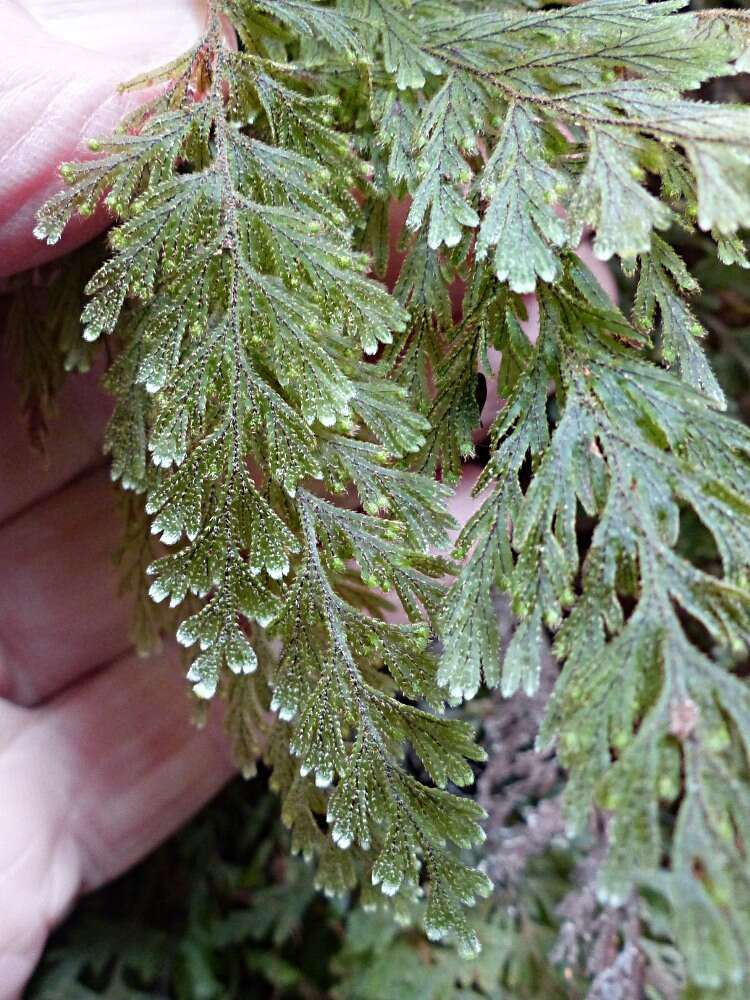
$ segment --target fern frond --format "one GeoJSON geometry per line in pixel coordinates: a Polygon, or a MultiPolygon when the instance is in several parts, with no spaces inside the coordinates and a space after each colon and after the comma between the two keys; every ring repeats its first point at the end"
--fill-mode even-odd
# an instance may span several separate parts
{"type": "Polygon", "coordinates": [[[318,883],[331,893],[382,891],[403,908],[427,889],[426,924],[432,936],[455,935],[466,953],[478,944],[461,908],[489,889],[487,879],[457,857],[481,841],[481,808],[449,786],[470,787],[481,753],[466,722],[440,713],[487,684],[534,693],[549,632],[563,668],[548,705],[539,745],[555,744],[568,773],[567,818],[580,829],[596,804],[614,815],[600,894],[617,903],[643,882],[670,901],[692,981],[707,987],[737,983],[746,974],[748,711],[738,660],[750,642],[750,435],[731,415],[701,344],[696,282],[669,241],[674,231],[711,233],[720,260],[747,265],[739,230],[750,225],[750,108],[691,98],[688,92],[747,68],[748,34],[743,16],[683,13],[678,1],[596,0],[540,11],[484,0],[277,0],[212,0],[205,33],[182,59],[134,83],[160,81],[161,91],[114,136],[91,142],[92,159],[60,168],[69,187],[40,211],[37,234],[55,243],[73,213],[90,214],[102,199],[114,216],[109,257],[88,281],[83,320],[87,342],[111,336],[116,353],[105,380],[118,402],[105,439],[115,480],[144,497],[152,529],[172,551],[150,564],[151,595],[180,609],[179,640],[193,652],[189,675],[199,698],[225,693],[239,759],[247,772],[264,755],[297,851],[318,857],[318,883]],[[447,548],[446,484],[456,482],[480,424],[477,371],[489,371],[492,350],[502,351],[497,387],[507,400],[491,431],[489,458],[476,490],[489,492],[459,539],[459,568],[437,553],[447,548]],[[611,303],[574,252],[589,229],[598,259],[620,258],[625,276],[638,276],[632,319],[611,303]],[[381,274],[388,264],[390,200],[411,199],[399,248],[405,257],[393,295],[371,278],[369,249],[381,274]],[[505,650],[499,632],[492,586],[507,592],[520,622],[505,650]],[[533,291],[540,305],[540,337],[532,346],[523,334],[524,296],[533,291]],[[383,618],[383,593],[395,595],[409,622],[397,625],[383,618]],[[685,548],[685,524],[701,533],[710,557],[700,560],[685,548]],[[698,957],[695,928],[705,928],[710,958],[698,957]],[[440,660],[428,648],[436,630],[445,642],[440,660]],[[237,32],[238,46],[227,44],[222,16],[237,32]],[[458,572],[447,598],[440,578],[458,572]]]}
{"type": "MultiPolygon", "coordinates": [[[[90,280],[83,317],[87,341],[114,333],[121,350],[106,379],[119,402],[106,437],[114,475],[127,488],[145,492],[153,531],[176,550],[151,564],[151,597],[180,607],[191,594],[201,605],[179,624],[177,639],[195,653],[188,674],[197,696],[210,699],[225,681],[229,686],[231,717],[244,734],[248,710],[259,721],[259,695],[244,696],[240,679],[258,670],[257,640],[270,625],[283,641],[283,655],[266,682],[273,692],[270,707],[288,722],[295,765],[322,787],[334,786],[327,812],[332,831],[322,854],[321,880],[332,843],[372,851],[372,879],[389,894],[418,892],[422,866],[430,883],[429,926],[433,934],[458,933],[467,951],[477,944],[460,908],[489,887],[486,878],[453,860],[440,844],[471,845],[481,836],[479,806],[408,776],[401,764],[404,744],[411,743],[436,787],[474,781],[467,760],[482,758],[466,724],[442,719],[398,700],[388,669],[412,702],[425,698],[442,708],[424,625],[386,625],[350,604],[336,588],[352,558],[367,586],[394,589],[413,618],[437,609],[441,593],[435,578],[446,566],[418,554],[444,545],[452,521],[443,508],[444,493],[434,482],[400,471],[397,461],[423,444],[425,421],[407,413],[403,389],[382,383],[378,368],[360,361],[404,326],[406,314],[366,273],[368,258],[354,251],[343,209],[359,169],[345,138],[331,127],[331,98],[317,95],[266,56],[230,50],[222,40],[216,5],[205,36],[181,65],[191,66],[193,91],[208,81],[199,101],[188,95],[137,128],[100,144],[102,157],[62,170],[71,187],[40,214],[39,233],[54,242],[72,212],[90,211],[101,196],[122,221],[110,232],[112,255],[90,280]],[[310,478],[337,492],[354,488],[364,512],[347,511],[309,493],[310,478]]],[[[325,39],[354,52],[352,37],[333,12],[291,3],[273,11],[294,29],[323,31],[325,39]]],[[[249,770],[248,738],[240,736],[243,767],[249,770]]]]}

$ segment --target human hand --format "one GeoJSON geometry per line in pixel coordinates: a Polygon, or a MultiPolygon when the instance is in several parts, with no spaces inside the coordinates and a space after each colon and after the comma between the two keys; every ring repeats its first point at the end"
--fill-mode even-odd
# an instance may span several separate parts
{"type": "MultiPolygon", "coordinates": [[[[208,800],[233,772],[218,717],[200,732],[191,725],[186,683],[170,651],[144,662],[135,657],[128,640],[129,603],[119,598],[112,554],[118,543],[118,521],[101,452],[101,434],[109,407],[91,377],[73,376],[61,395],[59,420],[52,426],[47,470],[29,450],[7,371],[0,374],[0,775],[0,1000],[17,998],[34,967],[49,931],[81,893],[111,879],[152,849],[208,800]]],[[[28,268],[91,237],[108,222],[104,214],[79,222],[56,248],[47,248],[32,237],[34,213],[58,185],[58,162],[80,156],[81,139],[113,128],[126,108],[126,99],[115,94],[116,84],[187,49],[202,26],[202,5],[194,0],[148,0],[135,17],[130,0],[0,1],[0,27],[5,46],[0,112],[0,270],[6,274],[28,268]]]]}

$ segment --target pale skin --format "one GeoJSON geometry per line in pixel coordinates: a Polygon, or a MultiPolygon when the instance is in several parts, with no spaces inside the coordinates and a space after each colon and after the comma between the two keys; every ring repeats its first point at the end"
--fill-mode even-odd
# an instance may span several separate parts
{"type": "MultiPolygon", "coordinates": [[[[72,377],[60,398],[60,419],[52,425],[46,469],[30,451],[5,359],[0,374],[0,719],[0,1000],[16,1000],[31,974],[48,935],[81,894],[115,877],[150,851],[211,798],[233,773],[219,711],[201,731],[191,725],[188,687],[173,649],[143,661],[134,654],[128,638],[128,602],[117,596],[117,576],[111,561],[120,530],[100,442],[109,406],[90,375],[72,377]]],[[[72,224],[61,244],[51,250],[32,236],[34,212],[59,185],[57,164],[81,155],[83,139],[109,131],[136,98],[117,95],[117,83],[169,60],[190,46],[204,24],[205,4],[199,0],[0,0],[0,29],[5,45],[0,104],[0,276],[28,269],[89,239],[108,222],[102,214],[72,224]]],[[[467,492],[477,472],[470,470],[453,503],[454,514],[463,521],[472,505],[467,492]]]]}

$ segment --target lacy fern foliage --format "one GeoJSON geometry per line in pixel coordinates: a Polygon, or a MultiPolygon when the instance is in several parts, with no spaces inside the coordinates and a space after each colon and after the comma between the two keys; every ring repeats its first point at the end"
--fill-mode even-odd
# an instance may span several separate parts
{"type": "Polygon", "coordinates": [[[480,843],[482,809],[446,786],[470,787],[482,754],[467,723],[443,714],[445,704],[475,695],[482,683],[535,693],[547,633],[563,666],[539,738],[556,744],[569,774],[568,815],[580,828],[595,804],[612,812],[611,848],[599,880],[602,893],[618,904],[646,877],[679,913],[694,980],[710,987],[744,976],[750,885],[747,860],[750,700],[735,668],[750,643],[750,433],[732,416],[701,346],[702,329],[687,300],[698,287],[669,241],[670,226],[711,232],[721,261],[746,264],[739,229],[750,224],[750,108],[685,96],[710,80],[742,71],[748,32],[742,14],[683,14],[679,1],[593,0],[544,11],[491,0],[337,0],[212,0],[205,35],[180,60],[130,85],[158,84],[158,92],[111,137],[91,141],[93,157],[60,169],[68,187],[40,212],[37,234],[54,243],[73,213],[90,214],[102,198],[117,220],[109,235],[111,253],[87,284],[85,340],[114,336],[118,350],[105,379],[118,404],[105,441],[116,480],[139,495],[167,552],[149,567],[152,597],[180,609],[179,642],[194,651],[188,674],[200,698],[227,693],[231,728],[246,769],[262,753],[270,765],[296,849],[319,856],[318,882],[332,892],[379,887],[399,904],[427,889],[426,927],[431,935],[456,934],[467,952],[477,944],[461,908],[489,890],[489,881],[450,850],[480,843]],[[501,350],[498,389],[508,399],[491,430],[491,454],[476,489],[485,499],[458,541],[459,568],[442,558],[452,523],[444,504],[479,427],[476,373],[501,350]],[[598,259],[617,258],[637,285],[630,317],[611,303],[574,252],[589,230],[598,259]],[[411,200],[401,245],[405,257],[393,295],[368,274],[389,262],[388,205],[404,195],[411,200]],[[687,518],[697,519],[716,551],[710,568],[698,567],[682,541],[687,518]],[[503,659],[492,587],[509,593],[519,623],[503,659]],[[533,346],[522,331],[528,292],[537,294],[541,329],[533,346]],[[383,590],[396,596],[409,621],[399,625],[381,616],[383,590]],[[449,291],[458,278],[465,286],[461,317],[454,323],[449,291]],[[711,960],[687,939],[701,927],[711,960]],[[439,661],[427,643],[436,633],[445,641],[439,661]],[[446,598],[441,580],[452,568],[458,575],[446,598]]]}

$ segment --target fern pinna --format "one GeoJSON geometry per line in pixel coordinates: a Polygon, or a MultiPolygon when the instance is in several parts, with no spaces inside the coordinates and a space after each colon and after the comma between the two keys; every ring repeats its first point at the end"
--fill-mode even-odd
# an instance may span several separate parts
{"type": "Polygon", "coordinates": [[[36,234],[54,243],[73,213],[91,214],[102,197],[114,217],[108,258],[88,282],[84,338],[115,337],[116,351],[105,381],[118,403],[105,440],[115,479],[144,498],[152,529],[171,550],[149,566],[152,598],[184,609],[176,637],[195,652],[188,675],[202,699],[223,691],[240,763],[265,756],[297,850],[318,856],[318,883],[333,893],[359,886],[366,902],[381,890],[398,904],[426,891],[428,933],[456,935],[468,953],[477,942],[461,907],[489,890],[488,880],[450,850],[480,843],[482,812],[470,796],[445,789],[471,785],[482,754],[469,724],[442,712],[487,685],[534,693],[547,634],[562,666],[538,739],[555,743],[568,773],[569,823],[581,829],[595,804],[612,813],[609,856],[599,876],[602,895],[619,902],[644,880],[670,903],[695,981],[708,985],[738,981],[747,960],[750,696],[738,670],[750,639],[750,433],[731,415],[699,342],[703,331],[687,301],[698,286],[667,239],[678,229],[710,231],[722,262],[746,265],[739,229],[750,224],[750,108],[687,98],[686,92],[745,68],[748,22],[742,12],[680,13],[680,1],[597,0],[541,10],[497,0],[211,0],[205,33],[183,58],[128,85],[157,90],[114,136],[91,141],[92,158],[60,168],[68,187],[41,210],[36,234]],[[480,421],[475,382],[493,347],[502,353],[497,385],[507,401],[491,429],[491,454],[477,485],[484,501],[458,539],[459,565],[447,562],[447,498],[480,421]],[[613,306],[573,251],[590,229],[597,258],[617,257],[636,288],[631,311],[613,306]],[[392,295],[368,273],[387,264],[389,204],[410,197],[400,276],[392,295]],[[508,593],[519,622],[502,663],[493,588],[508,593]],[[687,518],[698,519],[714,548],[710,568],[698,567],[683,539],[687,518]],[[522,332],[525,293],[539,300],[540,334],[532,346],[522,332]],[[382,590],[397,596],[409,623],[382,618],[382,590]],[[457,278],[466,284],[461,318],[454,323],[449,292],[457,278]],[[432,634],[443,639],[439,658],[427,646],[432,634]]]}

